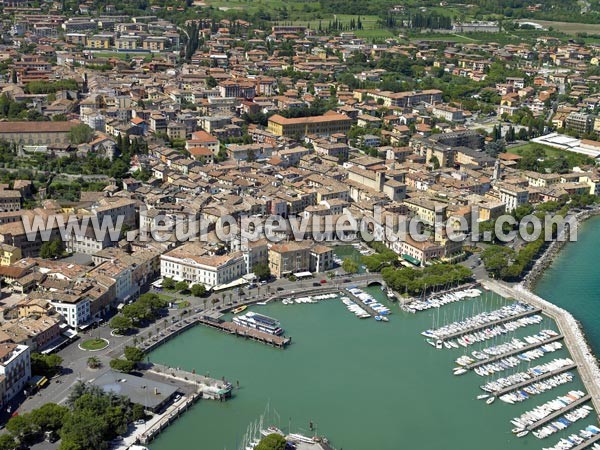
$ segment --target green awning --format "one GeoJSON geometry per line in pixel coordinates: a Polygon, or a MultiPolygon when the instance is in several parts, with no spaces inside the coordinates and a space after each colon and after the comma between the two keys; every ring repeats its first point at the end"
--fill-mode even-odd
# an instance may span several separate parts
{"type": "Polygon", "coordinates": [[[421,261],[407,254],[402,254],[401,257],[405,260],[417,266],[419,266],[421,265],[421,261]]]}

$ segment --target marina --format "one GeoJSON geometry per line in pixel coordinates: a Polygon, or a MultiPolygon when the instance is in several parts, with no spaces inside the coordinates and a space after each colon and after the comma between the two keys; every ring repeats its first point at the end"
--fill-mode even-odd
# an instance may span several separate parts
{"type": "MultiPolygon", "coordinates": [[[[463,320],[454,322],[436,329],[432,329],[422,332],[422,335],[445,341],[451,340],[476,333],[482,330],[486,331],[482,337],[476,336],[475,341],[480,341],[511,330],[498,327],[504,324],[512,324],[517,327],[527,325],[529,321],[525,321],[519,322],[520,319],[525,319],[530,316],[539,315],[542,309],[533,307],[525,303],[520,302],[516,302],[494,311],[481,313],[463,320]]],[[[471,344],[471,338],[466,342],[471,344]]]]}
{"type": "MultiPolygon", "coordinates": [[[[534,384],[539,383],[547,379],[559,376],[566,372],[570,376],[566,378],[567,382],[573,381],[573,377],[568,371],[577,369],[577,367],[574,363],[554,370],[553,371],[541,374],[531,379],[525,380],[507,387],[494,391],[494,395],[502,400],[502,397],[508,394],[508,393],[518,391],[518,390],[534,384]]],[[[504,400],[508,403],[513,403],[517,400],[508,401],[504,400]]]]}
{"type": "MultiPolygon", "coordinates": [[[[563,339],[563,335],[554,333],[556,334],[548,337],[544,340],[526,345],[522,347],[516,345],[516,346],[504,352],[486,357],[488,358],[478,360],[469,357],[468,361],[474,361],[464,364],[459,363],[460,357],[455,361],[466,370],[473,370],[479,367],[505,359],[514,355],[527,353],[528,351],[539,348],[545,345],[556,342],[563,339]]],[[[515,341],[523,343],[516,339],[510,342],[513,343],[515,341]]],[[[489,353],[484,350],[484,354],[489,353]]],[[[460,358],[464,358],[464,356],[460,358]]]]}
{"type": "Polygon", "coordinates": [[[568,396],[576,397],[575,395],[576,391],[571,391],[568,395],[561,398],[562,399],[557,399],[556,403],[560,404],[563,403],[564,405],[559,409],[540,419],[532,423],[529,424],[524,428],[530,431],[540,427],[553,420],[563,415],[569,411],[584,403],[585,403],[591,399],[591,395],[583,395],[582,391],[577,392],[580,397],[573,400],[570,403],[564,404],[566,398],[571,398],[568,396]]]}
{"type": "MultiPolygon", "coordinates": [[[[232,378],[238,373],[244,373],[244,389],[235,390],[232,405],[244,421],[232,426],[244,430],[269,399],[276,405],[282,421],[273,423],[288,434],[287,420],[291,417],[291,431],[312,436],[307,427],[310,420],[318,423],[318,428],[326,431],[335,448],[369,448],[368,437],[347,426],[356,418],[345,413],[359,404],[366,408],[374,408],[374,417],[361,418],[361,427],[387,427],[391,430],[390,439],[383,439],[381,449],[395,450],[397,439],[404,439],[414,448],[459,448],[467,450],[502,450],[507,449],[505,424],[532,402],[509,404],[496,401],[493,407],[473,401],[474,393],[478,388],[477,377],[454,377],[442,368],[451,366],[464,350],[461,346],[440,353],[428,346],[423,347],[419,330],[425,329],[439,309],[416,314],[399,313],[387,326],[376,325],[375,321],[357,321],[354,314],[347,314],[342,302],[318,301],[314,304],[294,303],[294,307],[275,302],[255,309],[259,313],[278,318],[285,326],[286,332],[296,337],[294,345],[284,352],[275,352],[268,347],[223,338],[207,327],[196,327],[178,338],[184,348],[197,342],[211,343],[193,366],[232,378]],[[377,379],[379,383],[396,383],[399,376],[409,388],[390,394],[388,399],[376,398],[361,389],[359,380],[377,379]],[[248,366],[280,364],[290,358],[284,377],[254,376],[243,368],[248,366]],[[485,433],[474,433],[469,440],[454,438],[457,429],[464,429],[465,419],[474,427],[480,427],[485,433]],[[440,436],[416,435],[423,423],[432,420],[440,424],[440,436]],[[318,387],[315,392],[302,390],[302,395],[294,395],[289,388],[290,383],[303,383],[310,379],[318,387]],[[407,370],[404,359],[409,358],[416,367],[439,360],[439,370],[407,370]],[[432,411],[417,393],[425,391],[445,401],[436,403],[437,409],[432,411]],[[408,414],[392,414],[401,398],[417,406],[408,414]],[[336,398],[335,405],[313,408],[325,393],[336,398]],[[398,355],[394,362],[379,358],[386,354],[398,355]],[[346,359],[348,341],[352,343],[352,359],[346,359]],[[314,360],[320,361],[319,370],[315,372],[314,360]],[[355,393],[348,399],[344,393],[350,390],[355,393]],[[452,413],[459,409],[464,412],[459,416],[452,413]],[[325,372],[332,376],[318,376],[325,372]],[[354,374],[348,380],[347,373],[354,374]]],[[[221,410],[219,403],[203,402],[196,406],[153,443],[153,448],[165,450],[178,446],[192,445],[176,430],[197,421],[208,422],[215,431],[208,434],[208,446],[224,448],[222,422],[230,426],[231,416],[221,410]]],[[[549,330],[559,335],[549,318],[538,324],[527,325],[496,337],[491,349],[517,338],[528,346],[528,338],[549,330]]],[[[168,343],[149,356],[168,360],[170,365],[190,366],[190,356],[168,343]]],[[[486,301],[474,299],[474,312],[493,311],[512,303],[489,293],[486,301]]],[[[511,438],[510,448],[540,450],[539,440],[511,438]]],[[[386,293],[378,287],[360,288],[393,311],[393,305],[386,298],[386,293]]],[[[536,367],[557,359],[565,359],[569,357],[564,347],[540,357],[536,367]]],[[[561,394],[562,384],[535,395],[537,403],[542,403],[561,394]]],[[[568,382],[570,390],[584,390],[573,363],[561,372],[572,372],[574,378],[568,382]]],[[[450,317],[462,314],[462,301],[444,306],[450,317]]],[[[538,377],[532,376],[526,384],[549,380],[553,375],[545,373],[538,377]]],[[[580,421],[584,426],[595,422],[595,413],[580,421]]],[[[230,440],[226,448],[239,448],[230,440]]],[[[555,435],[557,440],[564,437],[562,431],[555,435]]]]}

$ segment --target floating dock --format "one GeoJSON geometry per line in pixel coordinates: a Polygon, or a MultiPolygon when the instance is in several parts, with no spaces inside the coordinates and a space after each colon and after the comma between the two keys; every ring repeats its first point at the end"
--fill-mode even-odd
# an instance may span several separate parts
{"type": "Polygon", "coordinates": [[[550,378],[561,373],[577,369],[577,364],[572,364],[537,376],[521,382],[515,384],[497,391],[493,392],[492,395],[499,397],[505,394],[522,388],[536,382],[542,381],[545,379],[550,378]]]}
{"type": "Polygon", "coordinates": [[[579,445],[574,447],[569,450],[582,450],[587,448],[594,444],[594,443],[600,439],[600,434],[598,434],[587,440],[579,445]]]}
{"type": "MultiPolygon", "coordinates": [[[[514,321],[519,319],[525,317],[541,313],[543,311],[539,308],[534,308],[534,309],[526,311],[507,317],[493,321],[483,324],[479,324],[446,336],[438,338],[443,341],[455,339],[467,334],[471,334],[472,333],[480,330],[494,327],[501,324],[514,321]]],[[[435,330],[433,330],[434,336],[435,334],[435,330]]]]}
{"type": "Polygon", "coordinates": [[[232,322],[224,321],[220,319],[214,319],[206,316],[198,319],[196,322],[224,332],[248,339],[250,339],[280,348],[284,348],[292,342],[291,337],[278,336],[263,332],[250,328],[241,326],[232,322]]]}
{"type": "Polygon", "coordinates": [[[542,346],[556,341],[562,339],[565,337],[561,334],[557,336],[551,337],[541,342],[537,343],[530,344],[518,349],[514,349],[506,352],[502,354],[494,356],[484,360],[479,360],[471,364],[463,366],[462,367],[467,370],[472,370],[483,365],[493,363],[499,360],[518,354],[524,353],[528,351],[542,346]]]}
{"type": "Polygon", "coordinates": [[[588,394],[583,397],[567,405],[559,410],[540,420],[526,427],[526,430],[532,431],[561,416],[576,407],[591,400],[591,395],[588,394]]]}

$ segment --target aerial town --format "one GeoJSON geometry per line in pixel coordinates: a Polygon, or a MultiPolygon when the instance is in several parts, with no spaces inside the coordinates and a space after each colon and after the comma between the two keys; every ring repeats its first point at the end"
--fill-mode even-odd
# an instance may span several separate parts
{"type": "MultiPolygon", "coordinates": [[[[378,18],[371,5],[355,14],[356,2],[299,2],[246,1],[130,2],[0,0],[0,450],[29,448],[70,450],[195,448],[201,432],[207,449],[358,449],[378,448],[398,450],[400,435],[412,449],[504,449],[523,442],[526,449],[600,449],[600,373],[596,359],[598,310],[575,310],[550,296],[564,285],[558,279],[563,243],[587,232],[600,209],[600,33],[558,29],[544,4],[527,3],[511,20],[505,12],[483,15],[484,2],[468,5],[452,2],[386,4],[378,18]],[[399,385],[405,358],[436,373],[401,380],[444,387],[443,399],[402,392],[389,395],[409,409],[421,402],[460,403],[453,394],[480,400],[456,410],[473,422],[472,443],[436,441],[453,428],[424,437],[410,421],[395,435],[393,420],[444,422],[452,409],[412,419],[376,395],[362,398],[360,383],[320,388],[317,376],[340,380],[350,373],[365,382],[376,372],[399,385]],[[366,427],[346,421],[359,409],[341,392],[354,392],[365,410],[381,410],[366,427]],[[440,353],[456,353],[452,378],[432,367],[440,353]],[[391,436],[363,435],[381,419],[391,436]],[[340,14],[320,15],[319,4],[336,3],[340,14]],[[401,232],[402,224],[417,222],[418,236],[401,232]],[[283,364],[287,389],[273,372],[283,364]],[[333,404],[316,403],[329,389],[333,404]],[[374,351],[361,356],[363,338],[374,351]],[[334,362],[345,354],[356,365],[334,362]],[[508,424],[503,408],[515,409],[508,424]],[[529,238],[537,223],[542,233],[529,238]]],[[[560,295],[586,298],[564,287],[560,295]]],[[[593,258],[581,267],[596,268],[593,258]]]]}

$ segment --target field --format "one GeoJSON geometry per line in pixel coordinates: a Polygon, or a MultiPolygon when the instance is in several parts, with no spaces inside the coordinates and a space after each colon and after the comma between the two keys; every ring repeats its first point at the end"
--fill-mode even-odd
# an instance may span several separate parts
{"type": "Polygon", "coordinates": [[[541,144],[529,142],[525,144],[507,148],[507,152],[523,156],[525,154],[536,149],[543,149],[546,160],[553,160],[562,155],[566,158],[570,168],[583,165],[594,164],[594,160],[588,156],[568,151],[555,148],[541,144]]]}
{"type": "Polygon", "coordinates": [[[583,23],[569,22],[549,21],[533,19],[524,19],[523,22],[527,22],[536,23],[542,26],[548,30],[551,26],[553,30],[560,31],[565,33],[574,35],[578,33],[600,34],[600,24],[593,24],[583,23]]]}

